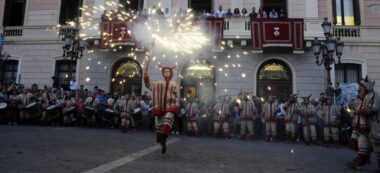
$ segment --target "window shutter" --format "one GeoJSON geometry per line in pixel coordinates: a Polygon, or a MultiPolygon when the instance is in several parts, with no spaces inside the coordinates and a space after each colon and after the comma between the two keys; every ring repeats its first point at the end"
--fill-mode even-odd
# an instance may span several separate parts
{"type": "Polygon", "coordinates": [[[337,23],[337,21],[336,16],[337,18],[336,9],[336,0],[332,0],[332,13],[333,17],[332,21],[335,26],[337,23]]]}
{"type": "Polygon", "coordinates": [[[360,9],[360,5],[359,0],[351,0],[353,1],[352,4],[353,2],[354,19],[355,25],[360,25],[361,23],[360,9]]]}

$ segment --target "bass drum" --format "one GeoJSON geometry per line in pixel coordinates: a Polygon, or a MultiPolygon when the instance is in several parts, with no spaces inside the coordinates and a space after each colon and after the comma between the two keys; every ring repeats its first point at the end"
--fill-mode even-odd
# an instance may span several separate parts
{"type": "Polygon", "coordinates": [[[6,110],[8,105],[6,105],[8,104],[3,102],[1,103],[0,104],[0,114],[1,116],[5,116],[7,111],[6,110]]]}
{"type": "Polygon", "coordinates": [[[37,102],[33,102],[29,104],[25,107],[27,111],[32,117],[36,117],[40,116],[42,112],[40,106],[37,102]]]}

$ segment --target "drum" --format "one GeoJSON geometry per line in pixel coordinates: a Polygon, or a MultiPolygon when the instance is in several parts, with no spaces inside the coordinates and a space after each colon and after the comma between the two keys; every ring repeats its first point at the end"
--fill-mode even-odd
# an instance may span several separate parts
{"type": "Polygon", "coordinates": [[[75,106],[72,106],[68,108],[66,112],[67,114],[71,114],[74,113],[75,109],[76,109],[75,106]]]}
{"type": "Polygon", "coordinates": [[[33,102],[29,104],[24,108],[26,108],[28,113],[32,116],[39,116],[41,114],[41,110],[40,107],[39,107],[37,102],[33,102]]]}
{"type": "Polygon", "coordinates": [[[6,109],[8,105],[6,104],[8,103],[3,103],[5,102],[1,103],[0,104],[0,110],[6,109]]]}
{"type": "Polygon", "coordinates": [[[114,114],[115,112],[111,109],[105,109],[106,114],[107,113],[114,114]]]}
{"type": "Polygon", "coordinates": [[[46,108],[47,111],[51,111],[55,109],[56,107],[56,105],[51,105],[46,108]]]}
{"type": "Polygon", "coordinates": [[[85,106],[85,110],[93,112],[95,111],[95,109],[89,106],[85,106]]]}
{"type": "Polygon", "coordinates": [[[134,110],[134,114],[135,114],[141,111],[141,108],[135,108],[134,110]]]}
{"type": "Polygon", "coordinates": [[[29,104],[24,108],[28,109],[32,109],[37,106],[37,102],[33,102],[29,104]]]}

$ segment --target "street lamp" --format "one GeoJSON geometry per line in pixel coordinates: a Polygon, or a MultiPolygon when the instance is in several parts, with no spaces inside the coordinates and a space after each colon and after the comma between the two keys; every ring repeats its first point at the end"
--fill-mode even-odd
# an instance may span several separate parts
{"type": "MultiPolygon", "coordinates": [[[[64,33],[62,40],[63,57],[64,59],[68,59],[68,57],[71,61],[75,62],[83,57],[83,52],[85,48],[85,41],[80,38],[79,33],[80,29],[79,28],[78,22],[74,22],[74,26],[72,28],[68,29],[66,33],[64,33]]],[[[70,78],[72,78],[72,75],[71,64],[70,62],[69,67],[70,78]]]]}
{"type": "Polygon", "coordinates": [[[331,65],[336,64],[340,64],[341,62],[341,58],[344,46],[344,44],[340,39],[339,37],[336,39],[333,38],[331,31],[332,29],[331,24],[332,23],[327,21],[327,18],[325,18],[324,21],[321,26],[322,26],[325,37],[325,41],[323,42],[319,41],[317,37],[315,37],[315,39],[312,44],[312,48],[316,59],[316,63],[319,67],[323,64],[327,72],[327,84],[331,83],[330,70],[331,72],[331,65]],[[334,56],[334,52],[335,53],[338,60],[337,63],[334,56]],[[322,56],[319,60],[319,56],[322,52],[322,56]]]}

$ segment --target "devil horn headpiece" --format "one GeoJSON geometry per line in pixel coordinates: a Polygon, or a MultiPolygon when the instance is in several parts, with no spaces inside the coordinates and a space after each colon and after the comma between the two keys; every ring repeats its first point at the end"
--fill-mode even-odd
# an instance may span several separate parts
{"type": "Polygon", "coordinates": [[[164,66],[160,65],[157,66],[161,69],[168,68],[172,70],[174,70],[177,66],[176,65],[171,67],[164,66]]]}

